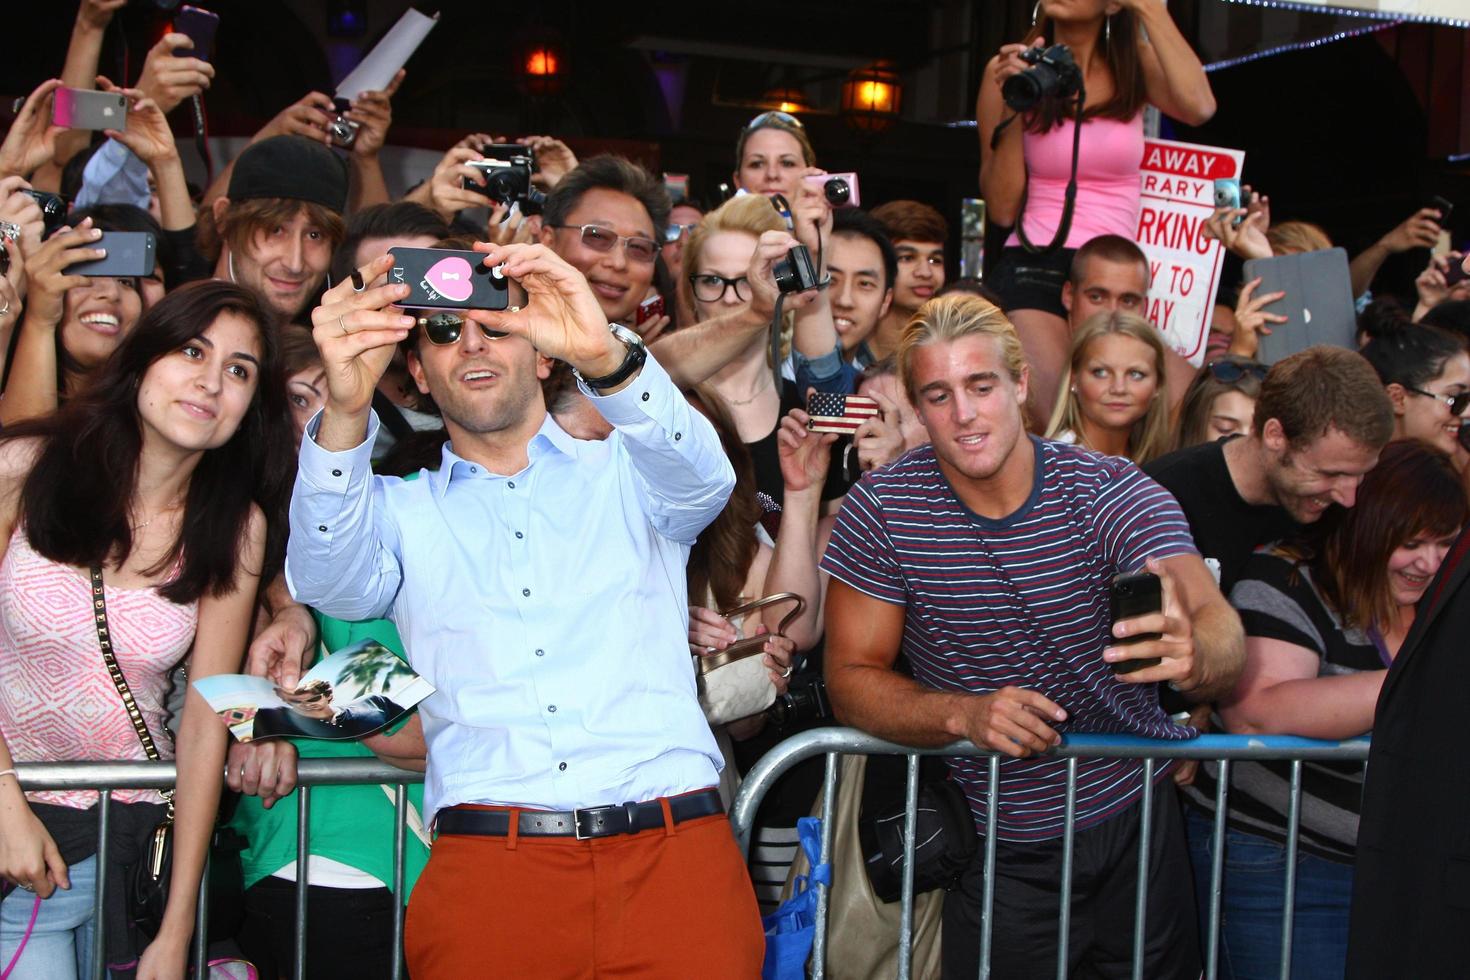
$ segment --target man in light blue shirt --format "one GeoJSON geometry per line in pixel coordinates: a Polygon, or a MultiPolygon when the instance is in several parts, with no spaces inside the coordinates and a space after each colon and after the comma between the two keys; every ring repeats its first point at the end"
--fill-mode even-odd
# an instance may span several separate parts
{"type": "Polygon", "coordinates": [[[287,576],[297,600],[349,621],[388,615],[400,628],[412,666],[438,689],[419,705],[429,749],[424,811],[440,835],[411,902],[406,948],[415,977],[504,976],[687,975],[750,977],[759,973],[763,942],[753,892],[714,792],[721,757],[698,704],[687,642],[685,564],[692,541],[725,505],[735,477],[716,435],[629,330],[611,330],[585,277],[543,246],[478,246],[528,297],[509,311],[400,311],[406,285],[364,287],[392,268],[391,255],[377,259],[326,293],[312,320],[327,371],[327,405],[306,431],[292,504],[287,576]],[[402,341],[415,382],[441,408],[450,437],[440,469],[416,481],[371,476],[369,456],[378,424],[369,407],[375,384],[402,341]],[[540,387],[554,357],[577,370],[580,387],[615,430],[603,443],[574,440],[547,414],[540,387]]]}

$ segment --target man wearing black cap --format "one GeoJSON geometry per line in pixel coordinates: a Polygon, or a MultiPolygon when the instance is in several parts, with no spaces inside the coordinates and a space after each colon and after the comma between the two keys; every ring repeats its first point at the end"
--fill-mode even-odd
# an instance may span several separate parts
{"type": "Polygon", "coordinates": [[[234,162],[226,196],[212,202],[212,222],[202,223],[201,249],[216,261],[215,276],[256,289],[284,321],[296,316],[315,299],[323,283],[333,251],[343,236],[343,218],[349,187],[347,166],[330,148],[301,136],[281,135],[252,144],[234,162]]]}

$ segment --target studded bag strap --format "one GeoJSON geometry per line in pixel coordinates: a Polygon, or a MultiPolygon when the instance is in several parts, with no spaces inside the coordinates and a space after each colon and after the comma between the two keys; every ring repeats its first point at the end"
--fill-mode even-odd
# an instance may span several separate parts
{"type": "Polygon", "coordinates": [[[108,624],[102,571],[100,566],[93,566],[90,571],[91,576],[94,617],[100,649],[109,674],[115,685],[147,757],[152,761],[159,761],[161,758],[140,710],[113,652],[108,624]]]}

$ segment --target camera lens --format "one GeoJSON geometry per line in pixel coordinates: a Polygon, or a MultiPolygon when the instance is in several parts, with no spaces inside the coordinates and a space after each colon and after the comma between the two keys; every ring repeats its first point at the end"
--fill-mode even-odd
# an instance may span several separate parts
{"type": "Polygon", "coordinates": [[[1036,77],[1044,70],[1044,66],[1037,66],[1012,76],[1003,83],[1002,90],[1003,99],[1008,106],[1017,111],[1025,111],[1034,107],[1046,95],[1045,85],[1036,77]]]}
{"type": "Polygon", "coordinates": [[[835,207],[843,206],[849,202],[851,195],[851,189],[847,182],[841,178],[833,177],[826,181],[824,185],[824,194],[829,204],[835,207]]]}

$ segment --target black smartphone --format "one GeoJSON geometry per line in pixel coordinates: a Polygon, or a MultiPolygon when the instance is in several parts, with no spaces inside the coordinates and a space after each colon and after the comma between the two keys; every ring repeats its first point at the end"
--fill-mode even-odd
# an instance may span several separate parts
{"type": "Polygon", "coordinates": [[[43,228],[42,239],[47,238],[59,228],[65,221],[67,214],[67,207],[63,198],[53,193],[30,189],[26,189],[21,192],[31,197],[41,209],[43,220],[43,228]]]}
{"type": "Polygon", "coordinates": [[[173,17],[173,31],[189,36],[193,44],[190,56],[208,62],[212,57],[214,42],[219,23],[219,15],[213,12],[184,4],[173,17]]]}
{"type": "MultiPolygon", "coordinates": [[[[1150,571],[1116,576],[1110,588],[1110,624],[1114,625],[1120,621],[1162,611],[1163,601],[1161,581],[1158,576],[1150,571]]],[[[1159,658],[1117,661],[1110,664],[1115,673],[1129,673],[1156,665],[1160,662],[1159,658]]],[[[1160,638],[1160,633],[1145,633],[1123,639],[1113,638],[1110,645],[1123,646],[1160,638]]]]}
{"type": "Polygon", "coordinates": [[[1432,195],[1427,206],[1436,209],[1440,214],[1439,223],[1443,228],[1449,225],[1454,208],[1453,202],[1439,195],[1432,195]]]}
{"type": "Polygon", "coordinates": [[[483,265],[484,254],[476,251],[397,247],[391,250],[395,263],[388,275],[389,282],[407,284],[411,289],[410,295],[396,304],[400,307],[414,309],[477,309],[500,310],[509,306],[508,281],[498,269],[483,265]]]}
{"type": "Polygon", "coordinates": [[[52,120],[55,125],[66,128],[86,130],[125,129],[128,109],[126,97],[118,93],[83,89],[57,88],[54,94],[52,120]]]}
{"type": "Polygon", "coordinates": [[[151,232],[104,232],[98,240],[87,247],[106,249],[106,255],[102,258],[69,266],[64,270],[68,274],[96,277],[148,277],[153,274],[156,263],[156,238],[151,232]]]}

